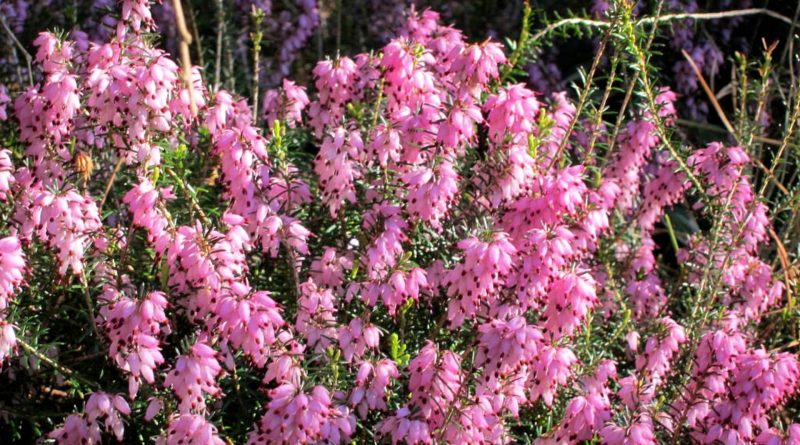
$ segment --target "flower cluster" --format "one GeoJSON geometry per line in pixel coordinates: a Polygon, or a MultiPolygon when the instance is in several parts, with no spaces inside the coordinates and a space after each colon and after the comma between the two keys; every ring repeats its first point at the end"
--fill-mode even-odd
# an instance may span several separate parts
{"type": "MultiPolygon", "coordinates": [[[[81,412],[69,415],[48,437],[59,443],[99,443],[107,436],[125,442],[123,416],[157,430],[157,444],[351,443],[368,434],[393,443],[512,443],[519,431],[538,430],[537,444],[581,443],[596,438],[606,444],[654,444],[663,439],[709,443],[794,443],[800,430],[781,421],[800,385],[800,365],[794,352],[770,350],[759,327],[785,299],[786,288],[760,254],[770,240],[772,217],[749,172],[753,155],[744,148],[715,142],[684,155],[669,138],[678,121],[674,93],[666,87],[622,117],[614,132],[584,119],[585,109],[562,92],[544,95],[514,81],[514,60],[492,39],[473,44],[456,28],[441,24],[437,12],[411,10],[400,32],[377,51],[319,61],[308,88],[285,78],[290,62],[319,19],[315,1],[285,2],[270,29],[291,36],[280,44],[279,68],[258,116],[236,94],[206,85],[201,69],[180,67],[147,37],[156,22],[146,0],[124,0],[109,38],[91,44],[43,32],[36,40],[36,83],[20,91],[0,90],[0,108],[15,95],[13,113],[0,129],[12,128],[11,147],[0,151],[0,230],[0,363],[13,361],[30,330],[16,327],[38,315],[24,302],[54,285],[86,306],[94,325],[85,331],[104,353],[97,370],[80,369],[113,389],[127,381],[127,397],[94,390],[81,412]],[[712,226],[677,236],[669,216],[680,204],[712,226]],[[678,261],[671,265],[662,253],[671,248],[678,261]],[[530,425],[546,409],[549,422],[530,425]],[[248,415],[231,415],[231,402],[248,415]],[[669,231],[669,245],[658,238],[669,231]]],[[[45,361],[70,379],[81,375],[58,365],[60,350],[45,361]]],[[[273,13],[273,3],[241,1],[273,13]]]]}
{"type": "Polygon", "coordinates": [[[97,392],[90,395],[82,413],[69,415],[63,425],[50,433],[48,437],[55,439],[57,443],[81,445],[86,444],[102,444],[102,431],[113,434],[119,442],[124,438],[124,424],[121,416],[129,416],[131,411],[127,401],[121,395],[112,395],[101,392],[97,392]]]}
{"type": "Polygon", "coordinates": [[[109,354],[115,361],[119,368],[130,373],[129,383],[130,387],[129,394],[131,398],[135,398],[140,380],[144,379],[149,385],[154,383],[156,367],[165,362],[159,346],[159,334],[169,330],[165,313],[168,304],[165,295],[159,292],[151,292],[141,301],[125,296],[109,285],[99,297],[104,303],[100,311],[100,319],[110,343],[109,354]]]}

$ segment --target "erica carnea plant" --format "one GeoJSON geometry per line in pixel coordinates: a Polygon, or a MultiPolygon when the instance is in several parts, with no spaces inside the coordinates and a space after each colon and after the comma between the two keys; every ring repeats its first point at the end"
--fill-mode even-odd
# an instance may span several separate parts
{"type": "MultiPolygon", "coordinates": [[[[411,3],[400,18],[378,17],[387,29],[369,31],[381,45],[364,52],[334,52],[302,72],[306,42],[326,43],[326,27],[347,22],[348,2],[235,2],[238,8],[198,10],[198,2],[164,1],[153,14],[148,0],[119,0],[85,17],[104,17],[96,33],[44,31],[25,42],[26,1],[0,6],[9,47],[0,98],[0,443],[315,444],[376,443],[408,444],[603,443],[800,444],[797,261],[798,120],[800,116],[794,21],[779,11],[726,4],[723,12],[699,12],[696,4],[679,14],[681,2],[611,2],[594,5],[594,15],[547,19],[525,2],[501,11],[519,19],[519,28],[506,39],[472,39],[432,10],[411,3]],[[724,54],[693,27],[712,20],[732,26],[757,18],[785,26],[786,42],[760,44],[750,53],[724,54]],[[544,74],[561,75],[538,58],[570,33],[585,36],[593,56],[572,79],[554,79],[569,91],[542,92],[534,87],[544,74]],[[731,65],[730,83],[715,94],[710,59],[731,65]],[[674,71],[663,71],[661,53],[686,49],[674,71]],[[168,41],[159,46],[157,21],[168,41]],[[199,32],[216,26],[208,39],[199,32]]],[[[368,11],[389,7],[358,1],[368,11]]]]}

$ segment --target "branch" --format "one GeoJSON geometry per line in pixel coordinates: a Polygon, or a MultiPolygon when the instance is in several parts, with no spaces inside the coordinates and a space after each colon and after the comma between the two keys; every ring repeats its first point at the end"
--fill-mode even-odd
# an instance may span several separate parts
{"type": "MultiPolygon", "coordinates": [[[[685,50],[681,50],[684,57],[690,65],[702,88],[708,97],[718,116],[727,130],[737,142],[737,144],[741,144],[731,123],[727,117],[715,95],[706,81],[704,77],[692,58],[685,50]]],[[[773,170],[768,168],[758,159],[753,156],[752,160],[755,165],[759,167],[778,188],[786,195],[790,195],[789,191],[775,176],[773,170]]]]}
{"type": "Polygon", "coordinates": [[[301,262],[299,261],[294,249],[288,242],[285,241],[282,243],[287,252],[287,262],[289,267],[291,280],[295,298],[299,298],[302,294],[300,283],[300,278],[298,272],[298,266],[301,262]]]}
{"type": "Polygon", "coordinates": [[[793,23],[791,19],[771,10],[764,8],[750,8],[718,12],[700,13],[684,13],[666,14],[658,18],[650,17],[639,20],[636,24],[653,23],[658,23],[676,20],[688,19],[699,20],[709,20],[739,17],[753,15],[766,15],[781,21],[790,25],[793,23]]]}
{"type": "Polygon", "coordinates": [[[73,378],[88,386],[95,388],[99,386],[97,384],[83,377],[73,370],[65,366],[60,364],[37,350],[32,346],[20,338],[16,338],[17,345],[20,345],[23,350],[36,357],[44,363],[57,371],[67,377],[73,378]]]}
{"type": "MultiPolygon", "coordinates": [[[[733,10],[720,12],[700,13],[683,13],[667,14],[657,17],[648,17],[635,21],[634,26],[638,26],[646,24],[659,24],[672,21],[681,20],[710,20],[739,17],[754,15],[766,15],[790,25],[794,22],[791,19],[776,12],[765,8],[750,8],[746,9],[733,10]]],[[[565,26],[576,25],[591,27],[604,28],[610,27],[611,23],[606,21],[584,18],[568,18],[557,21],[551,24],[531,37],[531,41],[537,41],[554,30],[565,26]]]]}
{"type": "MultiPolygon", "coordinates": [[[[672,158],[678,163],[679,167],[693,184],[699,193],[705,196],[705,190],[701,183],[672,144],[665,128],[664,123],[658,114],[658,107],[656,103],[656,97],[652,86],[648,77],[648,66],[647,57],[642,49],[638,44],[632,28],[627,28],[627,39],[632,49],[638,65],[638,71],[642,74],[638,77],[642,83],[652,118],[662,142],[667,148],[672,158]]],[[[656,34],[653,32],[647,42],[652,42],[652,38],[656,34]]],[[[660,15],[656,17],[664,17],[660,15]]]]}
{"type": "MultiPolygon", "coordinates": [[[[592,82],[605,52],[605,49],[612,35],[613,27],[607,29],[594,58],[592,65],[585,81],[585,86],[581,93],[573,116],[557,150],[550,162],[548,170],[552,169],[566,147],[570,136],[574,130],[575,126],[588,99],[589,94],[592,89],[592,82]]],[[[616,25],[617,17],[615,17],[612,25],[616,25]]]]}
{"type": "Polygon", "coordinates": [[[732,136],[738,140],[734,129],[724,112],[715,95],[704,78],[701,72],[690,55],[683,49],[680,51],[691,67],[695,75],[709,99],[712,105],[722,122],[724,126],[732,136]]]}
{"type": "Polygon", "coordinates": [[[119,158],[115,165],[111,175],[104,189],[104,192],[100,202],[98,205],[98,213],[102,213],[102,210],[105,203],[109,194],[111,188],[121,167],[124,160],[124,156],[119,156],[119,158]]]}
{"type": "Polygon", "coordinates": [[[263,37],[263,32],[261,28],[264,18],[264,11],[253,6],[251,15],[254,31],[249,34],[253,43],[253,75],[252,98],[252,107],[253,123],[259,122],[258,108],[260,79],[260,59],[261,45],[263,37]]]}
{"type": "Polygon", "coordinates": [[[29,84],[33,87],[33,78],[31,65],[32,57],[16,37],[15,35],[8,25],[4,14],[0,13],[0,23],[12,41],[18,48],[22,53],[26,61],[28,72],[29,84]]]}
{"type": "Polygon", "coordinates": [[[181,3],[181,0],[172,0],[177,26],[181,38],[179,46],[183,68],[183,76],[188,92],[190,103],[190,109],[193,116],[197,114],[197,108],[194,96],[194,91],[192,79],[192,68],[189,50],[189,46],[192,42],[192,38],[191,34],[187,28],[181,3]]]}
{"type": "Polygon", "coordinates": [[[177,183],[183,192],[187,200],[189,200],[192,207],[198,214],[199,219],[200,219],[204,226],[209,227],[209,221],[204,212],[192,194],[188,187],[182,179],[170,168],[166,168],[165,170],[177,183]]]}
{"type": "Polygon", "coordinates": [[[198,65],[203,68],[205,67],[203,52],[202,43],[197,26],[195,13],[190,0],[187,3],[188,16],[189,15],[191,31],[193,38],[192,42],[196,44],[196,50],[198,57],[198,65]]]}
{"type": "Polygon", "coordinates": [[[99,342],[101,338],[97,325],[94,307],[92,302],[90,290],[88,281],[86,277],[86,274],[82,272],[80,278],[81,283],[84,288],[84,299],[87,306],[90,325],[99,342]]]}
{"type": "Polygon", "coordinates": [[[214,92],[219,91],[220,85],[221,71],[223,40],[223,34],[225,30],[225,26],[224,7],[223,0],[216,0],[218,10],[217,21],[218,21],[217,28],[215,62],[215,69],[214,92]]]}
{"type": "MultiPolygon", "coordinates": [[[[701,129],[721,133],[728,133],[728,129],[705,123],[695,122],[690,120],[678,119],[675,121],[680,125],[686,127],[698,128],[701,129]]],[[[756,142],[778,146],[782,145],[782,141],[772,138],[754,135],[752,139],[756,142]]]]}
{"type": "Polygon", "coordinates": [[[530,39],[532,41],[536,41],[558,28],[571,25],[581,25],[591,27],[605,28],[610,26],[610,22],[608,22],[583,18],[569,18],[560,20],[549,25],[542,30],[533,35],[530,39]]]}
{"type": "Polygon", "coordinates": [[[782,241],[775,232],[772,227],[768,227],[768,233],[775,243],[783,272],[785,288],[787,295],[787,303],[786,310],[791,311],[794,307],[794,297],[792,289],[793,279],[793,272],[787,251],[782,241]]]}

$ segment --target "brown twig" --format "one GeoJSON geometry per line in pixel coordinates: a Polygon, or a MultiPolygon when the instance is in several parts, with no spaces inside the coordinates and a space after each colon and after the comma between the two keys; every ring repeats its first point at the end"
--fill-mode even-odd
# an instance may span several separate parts
{"type": "Polygon", "coordinates": [[[66,377],[73,378],[90,387],[97,387],[97,384],[83,377],[73,370],[65,366],[60,364],[37,350],[32,346],[20,338],[16,338],[16,343],[24,350],[28,353],[36,357],[41,361],[57,371],[66,377]]]}
{"type": "Polygon", "coordinates": [[[103,195],[98,205],[98,213],[102,213],[102,210],[105,203],[109,194],[111,188],[122,165],[124,161],[124,157],[120,156],[116,163],[107,183],[104,189],[103,195]]]}
{"type": "Polygon", "coordinates": [[[794,300],[792,290],[793,279],[792,275],[793,275],[791,266],[787,252],[783,243],[777,235],[772,227],[767,227],[768,233],[775,243],[783,272],[784,279],[787,296],[787,310],[791,310],[794,306],[794,300]]]}
{"type": "Polygon", "coordinates": [[[706,81],[704,77],[692,58],[685,50],[681,50],[682,54],[690,65],[702,87],[708,97],[726,129],[736,138],[736,134],[730,122],[727,118],[715,95],[706,81]]]}
{"type": "Polygon", "coordinates": [[[87,278],[85,272],[80,274],[80,279],[81,283],[84,288],[83,296],[87,307],[88,312],[88,316],[92,330],[95,335],[97,339],[101,339],[100,333],[97,324],[95,312],[91,296],[91,292],[89,287],[89,283],[87,278]]]}
{"type": "MultiPolygon", "coordinates": [[[[723,133],[728,133],[727,129],[710,124],[697,122],[683,119],[677,119],[676,122],[681,126],[697,128],[705,130],[723,133]]],[[[782,145],[782,141],[774,138],[754,135],[752,139],[756,142],[778,146],[782,145]]]]}
{"type": "Polygon", "coordinates": [[[4,14],[0,13],[0,23],[7,34],[16,47],[20,50],[26,60],[27,67],[28,71],[28,78],[30,86],[33,86],[33,76],[31,64],[32,62],[32,58],[31,54],[27,51],[17,38],[14,33],[9,27],[4,14]]]}
{"type": "Polygon", "coordinates": [[[188,0],[186,8],[188,12],[191,31],[193,36],[192,42],[196,44],[195,45],[197,55],[198,65],[201,67],[205,67],[203,51],[201,38],[199,32],[196,21],[196,17],[190,0],[189,2],[188,0]]]}
{"type": "Polygon", "coordinates": [[[188,92],[190,104],[190,108],[192,115],[196,115],[197,109],[194,95],[194,91],[192,77],[192,65],[189,50],[189,46],[192,41],[192,36],[188,29],[186,24],[182,6],[180,0],[172,0],[173,8],[175,12],[176,23],[181,39],[179,43],[179,47],[182,64],[182,73],[188,92]]]}
{"type": "Polygon", "coordinates": [[[217,21],[216,51],[215,54],[215,69],[214,92],[219,91],[220,86],[221,72],[223,41],[223,37],[226,25],[225,21],[223,0],[217,0],[216,2],[218,10],[217,21]]]}
{"type": "MultiPolygon", "coordinates": [[[[681,52],[691,67],[708,98],[727,131],[736,139],[737,143],[741,143],[731,123],[727,117],[721,105],[694,61],[686,51],[682,50],[681,52]]],[[[752,160],[784,194],[790,194],[789,190],[775,177],[772,170],[768,168],[758,159],[754,157],[752,160]]],[[[782,144],[776,140],[768,140],[772,143],[782,144]]],[[[757,138],[762,140],[766,138],[757,138]]]]}

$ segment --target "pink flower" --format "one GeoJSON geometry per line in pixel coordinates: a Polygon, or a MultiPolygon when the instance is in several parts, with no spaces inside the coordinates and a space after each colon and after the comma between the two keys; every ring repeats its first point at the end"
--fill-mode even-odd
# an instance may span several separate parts
{"type": "Polygon", "coordinates": [[[743,176],[742,167],[749,163],[749,156],[739,147],[725,147],[718,143],[713,143],[702,149],[696,150],[693,155],[689,157],[688,162],[699,174],[703,176],[708,185],[706,192],[710,195],[729,202],[726,221],[728,228],[725,233],[726,237],[733,238],[739,231],[739,226],[744,226],[741,230],[741,243],[749,249],[755,249],[756,245],[767,238],[766,228],[769,224],[766,207],[756,200],[752,186],[747,176],[743,176]]]}
{"type": "Polygon", "coordinates": [[[577,362],[577,358],[573,352],[567,348],[545,346],[540,352],[532,366],[532,372],[528,383],[530,386],[530,397],[532,401],[536,401],[541,397],[548,406],[552,406],[558,386],[566,386],[568,380],[572,375],[572,365],[577,362]]]}
{"type": "Polygon", "coordinates": [[[149,400],[148,406],[144,417],[145,421],[149,421],[153,419],[160,412],[163,407],[163,401],[159,398],[155,397],[151,397],[149,400]]]}
{"type": "Polygon", "coordinates": [[[229,292],[225,292],[217,304],[214,312],[218,320],[217,328],[221,336],[223,344],[232,346],[235,350],[241,350],[260,368],[265,366],[273,351],[272,346],[276,343],[279,330],[285,326],[285,322],[282,316],[282,309],[270,297],[267,291],[250,292],[248,287],[240,285],[234,285],[229,292]]]}
{"type": "Polygon", "coordinates": [[[650,417],[644,413],[640,413],[636,419],[631,422],[626,428],[613,423],[606,426],[601,430],[600,434],[603,444],[612,445],[656,445],[657,443],[653,423],[650,417]]]}
{"type": "Polygon", "coordinates": [[[494,413],[487,404],[478,403],[460,409],[446,427],[443,435],[446,443],[464,445],[479,443],[508,443],[511,439],[502,418],[494,413]]]}
{"type": "Polygon", "coordinates": [[[426,273],[423,269],[417,268],[413,268],[408,271],[396,270],[389,278],[387,283],[366,283],[363,285],[364,291],[362,295],[371,306],[374,306],[380,299],[387,308],[390,315],[394,316],[398,308],[404,305],[409,300],[419,301],[420,292],[428,288],[429,286],[426,273]]]}
{"type": "Polygon", "coordinates": [[[432,444],[433,440],[429,426],[425,421],[412,418],[409,407],[403,407],[398,409],[395,415],[389,417],[379,424],[379,430],[382,435],[390,435],[393,445],[403,443],[408,445],[425,444],[432,444]]]}
{"type": "Polygon", "coordinates": [[[556,278],[552,284],[546,307],[542,317],[546,333],[553,338],[559,338],[572,335],[573,331],[580,326],[594,307],[598,302],[594,287],[594,283],[588,275],[566,274],[564,276],[556,278]]]}
{"type": "Polygon", "coordinates": [[[4,310],[8,307],[10,300],[23,282],[26,267],[25,256],[19,239],[15,236],[11,236],[0,239],[0,311],[4,310]]]}
{"type": "Polygon", "coordinates": [[[456,149],[463,149],[463,145],[474,141],[476,134],[476,124],[482,123],[483,119],[480,108],[474,104],[468,103],[456,103],[450,110],[445,119],[439,126],[437,141],[447,148],[456,149]]]}
{"type": "Polygon", "coordinates": [[[447,216],[451,207],[457,200],[459,191],[458,186],[459,177],[455,171],[453,163],[445,160],[440,163],[433,169],[422,167],[410,171],[403,175],[403,180],[409,187],[406,210],[413,219],[419,219],[430,224],[435,228],[442,230],[441,220],[447,216]]]}
{"type": "Polygon", "coordinates": [[[17,345],[16,336],[14,326],[3,319],[0,319],[0,369],[2,369],[2,365],[8,357],[11,357],[15,352],[17,345]]]}
{"type": "Polygon", "coordinates": [[[4,85],[0,84],[0,121],[6,121],[8,117],[6,108],[9,103],[11,103],[11,99],[8,95],[8,88],[4,85]]]}
{"type": "Polygon", "coordinates": [[[117,28],[117,35],[121,40],[129,27],[137,34],[142,31],[147,31],[156,27],[151,14],[149,3],[143,0],[123,0],[121,10],[121,21],[117,28]]]}
{"type": "Polygon", "coordinates": [[[660,335],[649,337],[646,341],[643,350],[637,355],[635,360],[637,371],[641,373],[646,373],[648,377],[657,383],[661,381],[673,367],[672,357],[679,351],[680,345],[687,341],[685,329],[669,317],[665,317],[657,321],[659,324],[658,329],[666,332],[660,335]]]}
{"type": "Polygon", "coordinates": [[[95,392],[90,395],[82,413],[68,415],[63,425],[49,433],[48,437],[55,440],[58,444],[71,445],[101,444],[102,431],[113,434],[118,441],[123,441],[124,425],[120,415],[128,416],[132,413],[127,402],[119,395],[110,395],[103,392],[95,392]]]}
{"type": "Polygon", "coordinates": [[[269,391],[270,402],[267,406],[267,411],[258,423],[255,430],[249,432],[248,444],[273,443],[313,443],[317,442],[330,443],[340,443],[351,436],[355,429],[355,418],[346,408],[333,404],[329,392],[322,386],[315,386],[310,393],[305,393],[292,384],[284,384],[269,391]]]}
{"type": "Polygon", "coordinates": [[[108,284],[100,298],[106,303],[101,307],[97,322],[103,327],[110,342],[109,353],[119,368],[129,373],[129,397],[134,400],[141,378],[152,385],[155,381],[154,370],[164,362],[158,338],[162,331],[169,333],[168,320],[165,314],[167,303],[165,295],[160,292],[150,292],[141,302],[120,293],[108,284]]]}
{"type": "Polygon", "coordinates": [[[479,338],[479,348],[475,359],[476,363],[484,367],[484,374],[497,376],[506,375],[519,369],[520,365],[532,363],[536,358],[544,339],[542,333],[537,327],[528,324],[523,317],[515,317],[508,320],[500,320],[496,319],[478,326],[479,338]]]}
{"type": "Polygon", "coordinates": [[[787,427],[785,433],[775,428],[771,428],[761,433],[756,439],[756,443],[760,445],[796,445],[800,444],[800,424],[794,423],[787,427]]]}
{"type": "Polygon", "coordinates": [[[227,443],[219,437],[216,427],[201,415],[185,413],[181,413],[171,419],[167,427],[166,434],[160,437],[156,440],[156,445],[224,445],[227,443]]]}
{"type": "Polygon", "coordinates": [[[502,285],[504,279],[512,269],[515,255],[518,251],[509,241],[508,235],[502,232],[496,232],[491,237],[491,241],[485,242],[473,237],[460,241],[457,245],[463,253],[464,258],[448,273],[446,286],[448,294],[452,299],[448,306],[448,318],[455,327],[462,324],[465,318],[474,316],[482,305],[491,305],[498,297],[497,293],[502,285]]]}
{"type": "Polygon", "coordinates": [[[614,190],[606,195],[607,199],[606,208],[618,207],[621,211],[626,211],[634,205],[634,199],[639,188],[641,170],[650,156],[653,149],[657,144],[659,140],[656,134],[656,128],[654,124],[646,120],[628,122],[627,126],[621,133],[619,143],[619,151],[613,160],[605,168],[603,179],[605,183],[614,183],[613,189],[606,187],[607,191],[614,190]]]}
{"type": "Polygon", "coordinates": [[[15,181],[14,172],[14,166],[11,160],[10,151],[5,149],[0,149],[0,201],[7,201],[12,191],[12,187],[15,181]]]}
{"type": "Polygon", "coordinates": [[[333,292],[329,289],[319,288],[310,280],[300,285],[301,295],[298,302],[298,308],[295,326],[298,332],[304,335],[308,345],[321,353],[337,340],[336,310],[337,304],[333,292]]]}
{"type": "Polygon", "coordinates": [[[742,249],[735,249],[730,255],[727,269],[723,272],[722,279],[723,283],[731,289],[731,293],[723,296],[722,301],[740,313],[746,319],[757,319],[769,309],[779,302],[783,296],[784,286],[783,281],[773,280],[771,267],[754,255],[742,249]]]}
{"type": "Polygon", "coordinates": [[[148,240],[154,247],[157,253],[163,254],[170,239],[170,235],[167,230],[169,224],[167,219],[164,215],[162,206],[166,203],[165,195],[167,190],[157,191],[148,179],[143,179],[138,185],[127,192],[122,201],[129,206],[129,210],[133,217],[133,223],[138,227],[144,228],[147,232],[148,236],[148,240]]]}
{"type": "MultiPolygon", "coordinates": [[[[800,443],[800,426],[784,421],[800,388],[800,363],[795,353],[757,346],[766,316],[781,303],[785,285],[765,258],[772,216],[753,179],[749,149],[713,143],[693,151],[685,164],[704,187],[701,193],[662,145],[656,123],[672,126],[677,120],[674,92],[657,88],[656,109],[623,114],[618,140],[608,140],[611,128],[581,116],[567,92],[555,92],[542,99],[528,87],[500,79],[508,61],[499,42],[469,43],[458,29],[441,24],[437,12],[407,13],[399,36],[374,52],[322,61],[314,66],[311,93],[286,78],[293,59],[321,19],[317,0],[232,2],[263,9],[275,60],[264,60],[266,92],[260,117],[252,114],[248,100],[220,90],[211,95],[198,67],[182,67],[145,37],[156,27],[147,0],[119,0],[119,17],[103,19],[117,34],[107,42],[73,31],[74,42],[44,32],[34,40],[37,84],[14,93],[13,119],[7,119],[8,89],[0,84],[0,120],[12,146],[0,151],[0,206],[6,219],[0,244],[0,364],[16,353],[31,318],[15,298],[26,281],[43,278],[52,266],[58,283],[30,284],[46,298],[55,289],[86,286],[115,373],[98,372],[112,387],[127,378],[130,400],[145,382],[139,413],[158,431],[157,445],[225,444],[212,419],[230,417],[221,391],[230,384],[252,392],[260,379],[263,407],[246,443],[347,444],[371,427],[375,440],[412,444],[501,444],[514,442],[520,422],[546,420],[530,426],[539,445],[596,441],[606,444],[654,444],[658,439],[715,443],[800,443]],[[715,226],[696,231],[678,253],[682,274],[658,260],[655,228],[667,209],[687,199],[715,226]],[[666,279],[671,290],[713,292],[708,307],[692,307],[691,334],[669,312],[666,279]],[[288,127],[282,148],[260,121],[288,127]],[[313,163],[293,151],[300,143],[320,149],[313,163]],[[188,175],[179,189],[167,164],[188,175]],[[93,199],[105,195],[104,181],[110,185],[103,215],[93,199]],[[243,381],[225,379],[224,372],[245,369],[243,381]],[[199,171],[192,157],[206,156],[199,171]]],[[[85,411],[68,416],[47,440],[83,444],[123,438],[124,418],[132,412],[124,397],[97,392],[87,396],[85,411]]],[[[720,53],[707,44],[691,47],[692,57],[712,70],[720,53]]],[[[559,69],[546,59],[530,69],[532,86],[559,69]]],[[[0,8],[10,18],[28,3],[21,0],[0,8]]],[[[667,9],[698,9],[693,1],[673,0],[667,9]]],[[[243,12],[234,9],[228,23],[247,24],[243,12]]],[[[398,2],[368,1],[367,9],[398,2]]],[[[230,50],[247,50],[244,39],[230,50]]],[[[774,119],[762,112],[758,124],[774,119]]]]}
{"type": "Polygon", "coordinates": [[[424,50],[415,55],[413,43],[403,39],[395,39],[385,46],[379,64],[385,71],[385,88],[388,100],[387,106],[389,110],[396,111],[408,106],[411,110],[416,110],[425,105],[434,111],[441,105],[441,99],[435,93],[439,91],[435,84],[433,73],[427,69],[428,65],[436,65],[431,53],[424,50]]]}
{"type": "Polygon", "coordinates": [[[296,386],[300,385],[305,372],[302,366],[301,360],[305,352],[305,346],[293,337],[289,331],[282,331],[278,336],[278,343],[281,347],[272,353],[271,360],[267,367],[267,371],[261,383],[267,384],[274,381],[278,384],[290,383],[296,386]]]}
{"type": "Polygon", "coordinates": [[[273,122],[277,120],[284,121],[290,128],[294,128],[297,124],[302,122],[302,111],[310,103],[304,87],[298,86],[292,81],[284,79],[280,90],[268,90],[265,94],[263,102],[263,107],[267,128],[272,128],[273,122]]]}
{"type": "Polygon", "coordinates": [[[329,205],[331,216],[335,218],[344,201],[354,203],[356,199],[354,180],[358,178],[360,174],[355,161],[363,150],[363,144],[359,131],[348,131],[339,126],[332,134],[324,139],[315,161],[314,171],[319,177],[319,186],[321,190],[323,201],[329,205]]]}
{"type": "Polygon", "coordinates": [[[502,45],[494,42],[487,42],[480,44],[468,45],[462,49],[458,48],[453,49],[456,53],[449,56],[454,60],[450,68],[451,72],[455,73],[457,79],[462,82],[469,92],[473,95],[487,85],[490,80],[495,79],[499,77],[499,67],[506,62],[506,58],[502,50],[502,45]]]}
{"type": "Polygon", "coordinates": [[[399,161],[404,148],[401,142],[401,132],[396,128],[390,125],[382,124],[378,124],[374,129],[369,138],[370,141],[367,147],[367,159],[373,162],[377,161],[380,166],[385,168],[389,165],[390,161],[395,162],[399,161]]]}
{"type": "Polygon", "coordinates": [[[484,105],[484,110],[488,110],[487,122],[489,127],[489,136],[494,143],[499,144],[503,143],[508,134],[513,141],[527,142],[527,136],[533,133],[540,107],[533,92],[527,89],[521,83],[503,88],[495,95],[490,95],[484,105]]]}
{"type": "Polygon", "coordinates": [[[241,227],[233,225],[225,235],[213,229],[207,235],[198,222],[195,227],[183,226],[177,228],[167,250],[167,263],[169,267],[169,276],[168,283],[175,294],[187,296],[182,303],[193,319],[203,319],[213,312],[222,295],[222,290],[234,286],[248,286],[241,280],[247,270],[247,264],[245,259],[246,237],[241,227]]]}
{"type": "Polygon", "coordinates": [[[200,339],[191,348],[188,354],[179,356],[174,367],[164,380],[164,386],[172,389],[180,400],[179,409],[181,413],[203,412],[206,408],[204,397],[207,394],[213,397],[221,396],[221,391],[216,381],[222,370],[216,358],[216,352],[200,339]]]}
{"type": "Polygon", "coordinates": [[[96,205],[92,199],[86,196],[79,195],[76,190],[72,189],[56,194],[46,190],[40,191],[32,204],[32,221],[35,225],[37,236],[56,250],[59,263],[59,274],[64,275],[70,267],[75,274],[82,274],[84,265],[84,257],[89,245],[90,237],[102,227],[96,205]]]}
{"type": "Polygon", "coordinates": [[[625,289],[633,306],[634,315],[638,318],[657,316],[666,303],[666,295],[657,272],[657,264],[654,254],[655,244],[652,239],[643,236],[640,245],[630,260],[630,269],[626,272],[628,283],[625,289]]]}
{"type": "Polygon", "coordinates": [[[659,117],[663,118],[666,125],[673,125],[676,118],[676,109],[674,103],[677,99],[677,95],[675,92],[671,91],[669,87],[662,87],[655,99],[655,103],[659,108],[657,113],[659,117]]]}
{"type": "MultiPolygon", "coordinates": [[[[703,443],[734,440],[743,441],[751,441],[755,439],[755,428],[759,425],[766,425],[768,411],[773,407],[782,403],[797,391],[800,368],[796,356],[786,353],[769,353],[761,348],[737,355],[729,373],[722,374],[722,378],[729,374],[729,381],[721,387],[711,386],[705,392],[713,397],[707,402],[711,405],[704,411],[695,411],[698,421],[692,433],[693,437],[703,443]]],[[[715,383],[712,379],[706,385],[715,383]]]]}
{"type": "Polygon", "coordinates": [[[386,400],[387,390],[391,385],[392,381],[400,377],[396,364],[392,361],[388,359],[383,359],[376,362],[363,361],[358,367],[355,384],[348,398],[348,403],[355,408],[361,418],[365,418],[370,410],[377,410],[382,411],[387,409],[386,400]]]}
{"type": "Polygon", "coordinates": [[[660,218],[664,208],[667,208],[677,203],[683,196],[683,192],[688,188],[689,184],[685,179],[685,175],[679,171],[676,161],[663,161],[667,153],[661,152],[658,157],[658,169],[651,180],[645,184],[639,219],[639,226],[646,231],[651,231],[656,222],[660,218]]]}
{"type": "Polygon", "coordinates": [[[450,351],[440,352],[430,340],[414,359],[409,363],[408,368],[410,374],[409,385],[411,396],[410,404],[417,409],[422,417],[428,420],[429,424],[435,426],[441,426],[448,409],[455,401],[463,381],[463,377],[461,369],[461,358],[456,354],[450,351]]]}
{"type": "Polygon", "coordinates": [[[330,247],[326,247],[322,256],[312,262],[310,269],[310,274],[315,282],[327,287],[334,288],[341,286],[344,282],[344,271],[352,268],[353,264],[352,259],[346,255],[340,255],[335,248],[330,247]]]}
{"type": "Polygon", "coordinates": [[[377,230],[378,235],[373,239],[368,247],[364,258],[367,268],[367,276],[371,279],[378,279],[385,278],[391,269],[395,267],[399,258],[404,253],[403,244],[408,238],[405,232],[409,224],[400,216],[400,207],[384,205],[377,207],[364,215],[364,224],[365,229],[377,230]]]}
{"type": "Polygon", "coordinates": [[[344,112],[344,105],[350,99],[351,93],[349,86],[354,80],[356,76],[357,65],[349,57],[341,57],[333,61],[328,60],[319,62],[312,72],[316,79],[315,84],[317,88],[319,99],[311,103],[309,113],[312,125],[318,137],[322,135],[325,128],[337,127],[344,112]]]}
{"type": "Polygon", "coordinates": [[[611,393],[608,387],[608,380],[616,378],[616,368],[612,361],[604,360],[598,367],[593,375],[586,376],[582,381],[585,392],[569,401],[564,417],[557,427],[546,437],[536,440],[536,445],[555,445],[563,443],[572,443],[589,440],[611,419],[612,409],[610,397],[611,393]]]}
{"type": "Polygon", "coordinates": [[[488,190],[490,204],[495,207],[511,204],[518,198],[527,193],[534,183],[534,179],[539,168],[537,160],[532,157],[531,151],[527,143],[512,143],[506,145],[492,147],[481,173],[486,177],[485,181],[491,185],[488,190]]]}
{"type": "Polygon", "coordinates": [[[343,357],[348,363],[353,361],[354,358],[362,358],[367,349],[377,349],[379,343],[380,331],[375,325],[365,323],[359,318],[354,318],[348,325],[339,328],[338,333],[339,345],[343,353],[343,357]]]}

